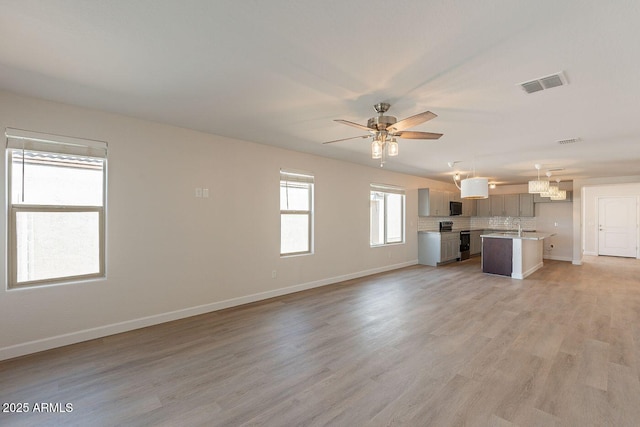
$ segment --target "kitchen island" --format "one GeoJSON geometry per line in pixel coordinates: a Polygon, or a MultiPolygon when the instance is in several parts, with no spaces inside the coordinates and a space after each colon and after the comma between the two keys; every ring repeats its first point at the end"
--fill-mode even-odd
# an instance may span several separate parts
{"type": "Polygon", "coordinates": [[[499,232],[481,235],[482,241],[482,268],[485,273],[507,276],[516,279],[523,279],[543,267],[543,241],[554,234],[534,232],[499,232]]]}

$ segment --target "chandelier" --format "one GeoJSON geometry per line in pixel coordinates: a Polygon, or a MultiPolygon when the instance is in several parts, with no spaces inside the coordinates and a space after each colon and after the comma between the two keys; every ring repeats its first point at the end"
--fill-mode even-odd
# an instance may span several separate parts
{"type": "Polygon", "coordinates": [[[544,193],[549,191],[549,180],[540,180],[540,174],[541,164],[536,164],[534,165],[538,172],[538,180],[533,180],[528,182],[528,192],[532,194],[537,193],[544,193]]]}
{"type": "MultiPolygon", "coordinates": [[[[541,193],[541,197],[548,197],[552,200],[566,200],[566,190],[560,190],[559,187],[560,180],[559,177],[556,181],[557,185],[549,185],[549,189],[547,192],[541,193]]],[[[549,177],[551,176],[551,172],[547,172],[547,176],[549,177]]]]}

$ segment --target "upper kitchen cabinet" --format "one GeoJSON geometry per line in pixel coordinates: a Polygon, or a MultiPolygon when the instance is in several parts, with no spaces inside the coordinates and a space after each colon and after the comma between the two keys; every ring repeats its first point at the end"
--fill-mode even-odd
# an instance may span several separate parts
{"type": "Polygon", "coordinates": [[[490,216],[505,216],[505,201],[503,195],[492,195],[489,197],[490,203],[490,216]]]}
{"type": "Polygon", "coordinates": [[[477,216],[477,204],[476,200],[472,199],[462,199],[462,216],[467,217],[477,216]]]}
{"type": "Polygon", "coordinates": [[[504,205],[504,209],[503,216],[515,217],[520,216],[520,203],[519,194],[510,194],[503,196],[504,202],[503,207],[504,205]]]}
{"type": "Polygon", "coordinates": [[[418,189],[419,200],[418,215],[421,216],[449,216],[448,196],[445,207],[445,192],[443,191],[431,189],[418,189]]]}
{"type": "Polygon", "coordinates": [[[524,193],[519,195],[519,210],[520,208],[519,216],[524,217],[535,217],[534,204],[534,199],[533,194],[524,193]]]}
{"type": "Polygon", "coordinates": [[[533,194],[521,193],[523,194],[514,194],[504,195],[504,216],[515,217],[533,217],[534,215],[533,194]]]}
{"type": "Polygon", "coordinates": [[[476,202],[477,212],[477,216],[482,217],[487,217],[491,216],[491,201],[488,197],[487,199],[478,199],[476,202]]]}
{"type": "Polygon", "coordinates": [[[523,194],[492,195],[487,199],[477,200],[477,206],[476,215],[480,217],[498,216],[509,217],[534,217],[534,201],[533,194],[523,194]]]}

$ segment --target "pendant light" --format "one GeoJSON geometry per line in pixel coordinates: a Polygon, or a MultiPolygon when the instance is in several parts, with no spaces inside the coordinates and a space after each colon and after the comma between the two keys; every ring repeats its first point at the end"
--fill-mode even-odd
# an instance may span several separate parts
{"type": "Polygon", "coordinates": [[[548,189],[547,190],[540,193],[541,198],[542,197],[551,197],[556,195],[558,191],[558,187],[551,185],[551,181],[550,178],[552,174],[549,170],[546,173],[548,185],[548,189]]]}
{"type": "Polygon", "coordinates": [[[550,196],[551,201],[552,200],[566,200],[566,190],[560,190],[559,187],[560,179],[556,179],[557,184],[555,193],[550,196]]]}
{"type": "MultiPolygon", "coordinates": [[[[474,163],[473,177],[464,179],[458,185],[458,180],[460,180],[460,176],[457,172],[453,177],[454,182],[457,188],[461,190],[461,198],[466,199],[484,199],[488,198],[488,179],[486,178],[475,176],[475,161],[474,163]]],[[[455,162],[450,162],[448,166],[452,167],[455,162]]]]}
{"type": "Polygon", "coordinates": [[[540,180],[540,172],[541,164],[535,164],[535,168],[537,169],[538,173],[538,180],[528,181],[528,193],[534,194],[535,193],[541,193],[549,191],[549,181],[545,180],[540,180]]]}
{"type": "Polygon", "coordinates": [[[461,198],[470,199],[488,199],[488,179],[480,177],[471,177],[473,178],[468,178],[461,181],[461,198]]]}

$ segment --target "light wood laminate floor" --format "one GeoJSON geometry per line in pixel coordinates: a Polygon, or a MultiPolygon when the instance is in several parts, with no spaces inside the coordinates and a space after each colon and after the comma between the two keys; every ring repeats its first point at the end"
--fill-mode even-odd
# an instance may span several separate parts
{"type": "Polygon", "coordinates": [[[161,426],[302,426],[307,425],[366,426],[636,426],[640,425],[640,260],[597,259],[578,267],[565,262],[547,261],[544,268],[523,281],[481,274],[477,258],[438,268],[416,266],[95,340],[0,363],[0,402],[72,402],[74,412],[57,414],[0,414],[0,425],[161,426]]]}

